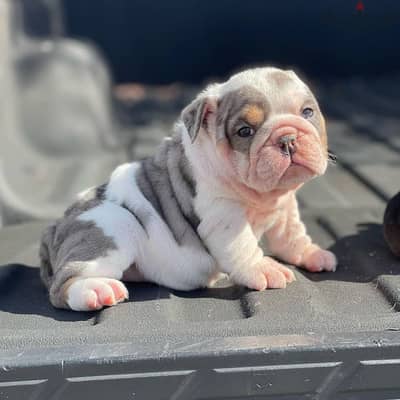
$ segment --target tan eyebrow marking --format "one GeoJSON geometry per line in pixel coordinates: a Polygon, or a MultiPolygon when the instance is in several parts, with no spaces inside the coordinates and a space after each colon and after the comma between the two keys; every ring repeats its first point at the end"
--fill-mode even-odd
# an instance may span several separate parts
{"type": "Polygon", "coordinates": [[[264,111],[260,106],[256,105],[248,105],[244,107],[244,111],[243,116],[248,123],[252,125],[258,125],[262,123],[264,121],[265,115],[264,111]]]}

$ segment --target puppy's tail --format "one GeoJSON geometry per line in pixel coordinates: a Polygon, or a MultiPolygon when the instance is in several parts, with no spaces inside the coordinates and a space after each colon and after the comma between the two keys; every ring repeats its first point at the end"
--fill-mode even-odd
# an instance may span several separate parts
{"type": "Polygon", "coordinates": [[[42,235],[41,242],[39,250],[39,256],[41,265],[40,266],[40,275],[41,279],[47,288],[49,288],[52,280],[53,274],[52,264],[51,259],[50,250],[53,246],[54,237],[56,228],[56,224],[52,224],[44,231],[42,235]]]}

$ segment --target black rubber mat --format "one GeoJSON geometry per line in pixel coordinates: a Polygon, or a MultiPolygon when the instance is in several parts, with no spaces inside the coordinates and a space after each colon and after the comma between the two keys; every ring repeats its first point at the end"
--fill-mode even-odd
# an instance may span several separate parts
{"type": "MultiPolygon", "coordinates": [[[[85,391],[99,399],[108,399],[112,392],[107,382],[119,382],[118,398],[187,399],[269,398],[292,399],[296,398],[369,399],[399,398],[400,348],[400,261],[390,253],[384,241],[381,224],[386,201],[400,189],[400,117],[396,112],[400,107],[396,94],[400,89],[400,78],[391,76],[371,85],[357,78],[346,82],[316,83],[328,121],[330,147],[338,156],[338,164],[330,167],[325,176],[309,184],[298,194],[303,216],[313,240],[334,251],[340,261],[337,273],[312,274],[296,269],[297,281],[284,290],[252,291],[223,282],[216,288],[185,293],[149,284],[129,284],[130,301],[95,313],[81,313],[53,309],[39,280],[37,251],[39,234],[47,222],[39,221],[5,227],[0,232],[0,359],[0,393],[12,393],[12,398],[59,399],[80,398],[85,391]]],[[[124,105],[123,113],[141,113],[143,120],[132,128],[136,134],[131,155],[136,158],[149,154],[165,132],[165,128],[178,115],[179,97],[173,109],[165,103],[133,101],[124,105]]],[[[181,96],[185,88],[179,88],[177,96],[181,96]]]]}

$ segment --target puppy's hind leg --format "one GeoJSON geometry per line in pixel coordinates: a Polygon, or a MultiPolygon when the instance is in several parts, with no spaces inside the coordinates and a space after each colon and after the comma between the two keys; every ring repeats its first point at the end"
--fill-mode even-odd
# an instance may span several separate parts
{"type": "Polygon", "coordinates": [[[55,307],[69,308],[79,311],[97,310],[105,306],[111,306],[123,301],[128,298],[128,292],[121,280],[124,273],[135,261],[141,250],[141,242],[145,235],[142,227],[133,214],[122,207],[107,201],[84,212],[72,220],[61,221],[58,230],[58,240],[62,242],[57,250],[55,271],[50,288],[50,300],[55,307]]]}

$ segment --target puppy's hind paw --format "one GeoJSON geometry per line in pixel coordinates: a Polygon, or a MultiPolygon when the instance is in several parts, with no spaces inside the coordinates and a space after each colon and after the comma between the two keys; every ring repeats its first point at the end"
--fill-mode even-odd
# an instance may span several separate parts
{"type": "Polygon", "coordinates": [[[311,272],[319,272],[324,271],[335,272],[337,265],[337,260],[335,255],[331,251],[324,250],[313,244],[307,249],[303,255],[302,261],[300,267],[301,267],[311,272]]]}
{"type": "Polygon", "coordinates": [[[106,306],[112,306],[125,300],[129,297],[128,291],[123,283],[115,279],[103,278],[77,278],[68,287],[66,291],[66,302],[71,309],[77,311],[89,311],[98,310],[106,306]]]}

